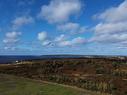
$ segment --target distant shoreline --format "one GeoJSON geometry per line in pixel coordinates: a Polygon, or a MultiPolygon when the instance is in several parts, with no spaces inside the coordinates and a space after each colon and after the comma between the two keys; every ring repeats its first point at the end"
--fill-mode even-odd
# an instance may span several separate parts
{"type": "Polygon", "coordinates": [[[121,59],[127,59],[127,56],[113,56],[109,55],[111,56],[103,55],[46,55],[36,56],[32,55],[34,56],[24,55],[25,56],[21,55],[2,55],[4,56],[0,55],[0,64],[8,64],[15,63],[17,61],[34,60],[38,59],[36,60],[43,59],[58,59],[63,58],[61,59],[65,58],[69,59],[67,58],[75,58],[73,59],[80,58],[112,58],[110,59],[114,58],[118,59],[116,58],[121,59]]]}

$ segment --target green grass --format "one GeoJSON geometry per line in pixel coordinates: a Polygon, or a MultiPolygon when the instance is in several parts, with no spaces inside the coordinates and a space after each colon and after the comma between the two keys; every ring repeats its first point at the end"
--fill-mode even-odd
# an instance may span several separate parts
{"type": "Polygon", "coordinates": [[[87,93],[89,92],[85,92],[88,94],[85,94],[86,93],[78,90],[77,90],[67,87],[61,86],[57,84],[49,84],[35,81],[30,79],[20,78],[8,75],[1,75],[0,73],[0,95],[92,95],[94,94],[89,94],[87,93]]]}
{"type": "Polygon", "coordinates": [[[20,78],[15,76],[0,74],[0,95],[108,95],[110,94],[95,93],[97,92],[85,91],[86,90],[82,91],[78,89],[74,88],[73,88],[66,86],[61,85],[52,83],[45,83],[37,81],[30,79],[24,78],[20,78]]]}

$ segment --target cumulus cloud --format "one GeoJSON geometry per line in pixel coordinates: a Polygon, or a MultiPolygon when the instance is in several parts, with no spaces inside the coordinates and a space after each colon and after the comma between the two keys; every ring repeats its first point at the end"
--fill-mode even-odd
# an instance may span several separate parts
{"type": "Polygon", "coordinates": [[[65,41],[66,40],[66,36],[63,34],[62,34],[54,39],[56,40],[54,41],[58,42],[65,41]]]}
{"type": "Polygon", "coordinates": [[[4,49],[5,50],[12,50],[12,51],[16,50],[16,47],[5,46],[4,49]]]}
{"type": "Polygon", "coordinates": [[[68,32],[73,34],[78,33],[83,33],[87,31],[87,28],[85,26],[81,26],[77,23],[65,23],[67,24],[58,25],[57,28],[59,31],[68,32]]]}
{"type": "Polygon", "coordinates": [[[5,34],[5,38],[3,40],[4,45],[5,45],[4,49],[7,50],[14,50],[15,49],[17,44],[19,44],[20,38],[20,36],[23,34],[21,32],[17,32],[18,30],[18,29],[27,24],[35,22],[34,21],[34,19],[30,16],[19,16],[21,17],[17,17],[12,21],[12,25],[11,30],[13,32],[8,32],[5,34]]]}
{"type": "MultiPolygon", "coordinates": [[[[57,30],[70,33],[82,33],[86,31],[86,27],[82,26],[79,25],[81,24],[75,23],[70,23],[68,22],[70,18],[70,17],[78,15],[81,11],[83,4],[82,6],[81,0],[51,0],[49,4],[47,5],[43,5],[41,8],[41,10],[39,14],[38,15],[39,18],[42,19],[46,20],[47,21],[50,23],[58,25],[56,26],[57,30]]],[[[51,41],[51,39],[47,39],[47,36],[49,36],[45,33],[39,33],[38,36],[38,40],[40,40],[42,45],[45,46],[73,46],[79,44],[83,44],[85,41],[85,39],[81,37],[78,37],[70,40],[65,34],[61,34],[61,35],[57,37],[52,39],[51,41]]]]}
{"type": "Polygon", "coordinates": [[[127,26],[126,28],[127,22],[127,12],[126,14],[127,6],[127,0],[126,0],[118,6],[116,7],[110,8],[105,11],[102,13],[98,14],[98,18],[101,20],[100,23],[97,24],[94,28],[95,36],[91,39],[89,40],[103,43],[109,43],[122,44],[120,43],[127,40],[127,26]]]}
{"type": "Polygon", "coordinates": [[[127,26],[127,21],[123,22],[121,22],[115,23],[111,22],[113,23],[100,23],[96,25],[95,30],[96,34],[111,33],[109,34],[118,33],[124,32],[123,33],[127,32],[127,28],[126,24],[127,26]]]}
{"type": "Polygon", "coordinates": [[[38,39],[40,42],[42,46],[48,46],[52,44],[52,40],[51,42],[48,38],[47,32],[45,31],[38,33],[38,39]]]}
{"type": "Polygon", "coordinates": [[[23,16],[15,18],[12,22],[13,26],[13,29],[17,29],[23,26],[24,25],[31,23],[35,22],[34,21],[34,19],[30,16],[23,16]]]}
{"type": "Polygon", "coordinates": [[[51,44],[51,42],[52,41],[47,40],[43,41],[42,45],[45,46],[47,46],[51,44]]]}
{"type": "Polygon", "coordinates": [[[38,33],[38,40],[43,41],[47,38],[47,32],[43,31],[43,32],[38,33]]]}
{"type": "Polygon", "coordinates": [[[38,39],[41,43],[42,46],[53,46],[62,47],[71,46],[75,46],[82,45],[86,43],[86,39],[82,37],[78,37],[71,39],[67,36],[63,34],[60,35],[52,39],[48,39],[47,34],[46,32],[42,32],[38,34],[38,39]]]}
{"type": "Polygon", "coordinates": [[[87,40],[81,37],[78,37],[71,40],[63,40],[58,42],[57,45],[60,46],[64,47],[65,46],[75,46],[84,44],[86,41],[87,40]]]}
{"type": "Polygon", "coordinates": [[[5,39],[2,41],[6,44],[14,44],[19,41],[19,37],[21,34],[21,32],[17,32],[13,31],[14,32],[7,32],[5,36],[5,39]]]}
{"type": "Polygon", "coordinates": [[[101,19],[107,22],[116,22],[123,21],[127,20],[127,11],[126,13],[127,7],[127,0],[124,1],[124,2],[117,7],[113,7],[106,10],[102,13],[98,15],[97,14],[97,18],[101,19]]]}
{"type": "Polygon", "coordinates": [[[18,43],[20,40],[21,32],[17,32],[13,31],[14,32],[7,32],[3,41],[4,45],[5,45],[4,49],[7,50],[7,49],[11,50],[15,50],[16,45],[15,47],[16,43],[18,43]]]}
{"type": "Polygon", "coordinates": [[[120,43],[127,40],[127,34],[102,34],[97,36],[96,36],[91,39],[91,41],[95,41],[101,43],[120,43]]]}
{"type": "Polygon", "coordinates": [[[41,18],[46,20],[50,23],[60,23],[68,21],[68,20],[70,17],[71,16],[76,14],[79,13],[82,7],[82,5],[80,1],[81,0],[51,0],[51,2],[47,5],[43,5],[40,12],[38,16],[41,18]]]}

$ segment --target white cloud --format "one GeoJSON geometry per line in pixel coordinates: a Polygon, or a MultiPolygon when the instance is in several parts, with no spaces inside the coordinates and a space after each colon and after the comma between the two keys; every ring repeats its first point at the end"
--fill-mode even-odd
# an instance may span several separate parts
{"type": "Polygon", "coordinates": [[[59,23],[68,21],[68,20],[70,17],[71,16],[76,14],[80,12],[82,5],[80,1],[81,0],[51,0],[50,4],[48,5],[43,5],[41,9],[41,11],[38,16],[41,18],[46,20],[50,23],[59,23]]]}
{"type": "Polygon", "coordinates": [[[54,39],[56,40],[54,41],[58,42],[65,41],[66,40],[66,36],[63,34],[62,34],[54,39]]]}
{"type": "Polygon", "coordinates": [[[108,9],[102,13],[98,15],[97,15],[99,19],[101,19],[107,22],[116,22],[123,21],[127,20],[127,11],[126,13],[127,7],[127,0],[126,0],[117,7],[113,7],[108,9]]]}
{"type": "Polygon", "coordinates": [[[9,50],[13,51],[16,50],[16,47],[5,46],[4,49],[5,50],[9,50]]]}
{"type": "Polygon", "coordinates": [[[86,42],[86,39],[85,39],[81,37],[78,37],[71,40],[67,40],[61,41],[57,44],[60,46],[75,46],[83,44],[86,42]]]}
{"type": "Polygon", "coordinates": [[[38,33],[38,39],[40,42],[42,46],[48,46],[52,44],[52,40],[51,42],[48,38],[47,32],[43,31],[43,32],[38,33]]]}
{"type": "Polygon", "coordinates": [[[73,34],[78,33],[83,33],[87,31],[86,27],[82,26],[81,26],[77,23],[65,23],[67,24],[58,25],[57,28],[59,31],[68,32],[73,34]]]}
{"type": "Polygon", "coordinates": [[[4,43],[9,45],[10,44],[14,44],[19,41],[19,37],[21,34],[21,32],[17,32],[13,31],[14,32],[7,32],[5,36],[5,39],[3,41],[4,43]]]}
{"type": "Polygon", "coordinates": [[[85,39],[81,37],[76,37],[78,38],[74,38],[72,41],[73,44],[81,44],[87,41],[85,40],[87,39],[85,39]]]}
{"type": "Polygon", "coordinates": [[[72,46],[76,46],[81,45],[86,43],[86,39],[82,37],[78,37],[71,39],[67,37],[69,36],[67,36],[63,34],[62,34],[59,36],[53,39],[48,39],[47,34],[46,32],[42,32],[38,34],[38,39],[40,42],[42,46],[56,46],[61,47],[72,46]]]}
{"type": "Polygon", "coordinates": [[[126,24],[127,26],[127,21],[123,22],[121,22],[113,23],[115,22],[111,23],[100,23],[96,25],[95,30],[96,35],[97,34],[110,33],[110,34],[117,33],[123,33],[127,32],[127,28],[126,24]]]}
{"type": "Polygon", "coordinates": [[[31,17],[29,16],[20,16],[22,17],[18,17],[12,21],[13,27],[13,29],[17,29],[23,26],[24,25],[31,23],[35,22],[33,21],[35,20],[31,17]]]}
{"type": "Polygon", "coordinates": [[[20,39],[20,36],[23,34],[21,32],[17,32],[17,28],[18,29],[23,26],[27,24],[35,22],[34,21],[34,19],[32,17],[28,16],[19,16],[21,17],[16,17],[12,22],[12,27],[11,28],[12,32],[8,32],[5,34],[5,38],[3,40],[4,45],[5,45],[4,49],[7,50],[14,50],[17,46],[17,45],[21,43],[19,43],[20,39]]]}
{"type": "Polygon", "coordinates": [[[49,40],[44,40],[42,43],[43,46],[49,46],[53,43],[49,40]]]}
{"type": "Polygon", "coordinates": [[[103,34],[96,36],[90,40],[95,41],[101,43],[120,43],[127,40],[127,33],[125,34],[103,34]]]}
{"type": "Polygon", "coordinates": [[[63,41],[58,44],[58,45],[63,47],[64,46],[72,46],[72,45],[71,41],[63,41]]]}
{"type": "Polygon", "coordinates": [[[17,32],[13,31],[14,32],[7,32],[4,39],[3,38],[4,48],[6,50],[15,50],[16,47],[18,42],[20,41],[20,36],[22,35],[21,32],[17,32]]]}
{"type": "Polygon", "coordinates": [[[42,41],[46,40],[47,36],[47,32],[43,31],[43,32],[38,33],[38,40],[42,41]]]}
{"type": "Polygon", "coordinates": [[[99,14],[98,16],[100,16],[97,18],[101,19],[100,23],[95,26],[94,29],[95,34],[93,38],[91,39],[90,40],[90,41],[94,41],[104,43],[120,44],[125,41],[127,40],[127,14],[126,12],[127,8],[127,0],[126,0],[117,7],[110,8],[105,11],[104,12],[99,14]]]}

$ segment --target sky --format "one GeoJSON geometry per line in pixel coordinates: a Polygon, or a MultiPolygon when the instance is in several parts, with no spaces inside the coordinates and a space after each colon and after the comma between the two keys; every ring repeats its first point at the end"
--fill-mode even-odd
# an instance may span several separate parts
{"type": "Polygon", "coordinates": [[[68,54],[89,55],[127,55],[127,0],[0,0],[0,55],[39,55],[62,54],[68,54]]]}

